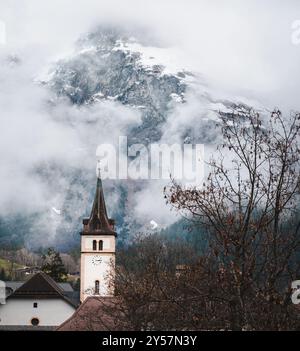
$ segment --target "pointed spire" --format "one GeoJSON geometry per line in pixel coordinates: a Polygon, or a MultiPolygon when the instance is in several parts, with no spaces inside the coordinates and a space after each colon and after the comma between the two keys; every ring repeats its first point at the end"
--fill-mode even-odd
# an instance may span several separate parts
{"type": "Polygon", "coordinates": [[[106,232],[110,233],[113,232],[111,222],[108,217],[106,207],[101,177],[100,161],[98,161],[98,166],[97,183],[95,196],[93,205],[90,217],[88,221],[88,227],[90,231],[97,231],[106,232]]]}
{"type": "Polygon", "coordinates": [[[99,159],[97,163],[98,165],[98,169],[97,167],[98,172],[97,177],[99,179],[101,179],[101,162],[99,159]]]}

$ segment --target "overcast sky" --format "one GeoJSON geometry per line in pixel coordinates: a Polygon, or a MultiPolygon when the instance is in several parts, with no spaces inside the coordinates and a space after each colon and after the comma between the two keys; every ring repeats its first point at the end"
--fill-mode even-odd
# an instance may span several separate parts
{"type": "MultiPolygon", "coordinates": [[[[74,167],[90,170],[96,162],[94,151],[85,151],[85,140],[95,139],[95,144],[102,142],[109,134],[107,128],[118,133],[126,133],[126,125],[140,120],[138,116],[127,108],[110,102],[95,107],[79,109],[69,104],[59,106],[51,113],[45,107],[49,92],[32,81],[50,63],[70,52],[79,36],[102,23],[146,27],[162,46],[172,47],[171,53],[177,52],[182,66],[201,74],[214,91],[233,97],[241,96],[258,101],[267,108],[300,109],[300,31],[298,45],[292,44],[293,24],[300,20],[300,0],[151,0],[0,0],[0,20],[6,24],[6,45],[0,45],[0,195],[0,215],[17,212],[45,210],[44,224],[49,224],[48,212],[51,207],[60,208],[68,184],[60,173],[54,175],[54,190],[50,186],[50,179],[38,177],[33,170],[43,162],[63,163],[68,170],[74,167]],[[84,124],[85,119],[98,117],[98,126],[93,133],[84,124]],[[5,56],[14,53],[23,61],[20,65],[8,65],[5,56]],[[69,127],[58,122],[61,117],[72,117],[73,126],[69,127]],[[115,124],[103,129],[103,119],[109,115],[115,124]],[[83,159],[91,162],[84,165],[83,159]]],[[[171,219],[162,195],[162,186],[156,183],[137,194],[135,216],[161,221],[171,219]]],[[[194,119],[205,106],[194,97],[186,105],[181,114],[171,116],[169,129],[174,136],[183,123],[194,125],[194,119]]],[[[55,240],[55,221],[52,230],[47,235],[55,240]]],[[[38,231],[45,227],[49,232],[49,226],[38,223],[38,231]]]]}
{"type": "Polygon", "coordinates": [[[205,76],[219,88],[235,94],[240,94],[259,99],[271,107],[275,106],[295,109],[300,108],[298,93],[300,86],[300,45],[292,45],[292,24],[300,18],[300,2],[296,0],[229,0],[225,1],[209,0],[109,0],[23,0],[0,0],[0,19],[5,20],[7,27],[7,46],[17,51],[25,48],[34,50],[37,64],[42,65],[44,61],[68,51],[78,36],[96,24],[103,22],[143,24],[147,26],[166,44],[180,48],[184,52],[186,63],[205,76]]]}

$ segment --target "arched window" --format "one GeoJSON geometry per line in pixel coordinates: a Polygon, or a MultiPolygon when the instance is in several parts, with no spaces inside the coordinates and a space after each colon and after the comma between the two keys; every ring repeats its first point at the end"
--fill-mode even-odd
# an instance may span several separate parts
{"type": "Polygon", "coordinates": [[[97,250],[97,241],[95,240],[93,240],[93,249],[94,251],[97,250]]]}
{"type": "Polygon", "coordinates": [[[95,282],[95,294],[99,294],[99,282],[97,279],[95,282]]]}
{"type": "Polygon", "coordinates": [[[102,251],[103,249],[103,240],[100,240],[99,243],[99,250],[102,251]]]}

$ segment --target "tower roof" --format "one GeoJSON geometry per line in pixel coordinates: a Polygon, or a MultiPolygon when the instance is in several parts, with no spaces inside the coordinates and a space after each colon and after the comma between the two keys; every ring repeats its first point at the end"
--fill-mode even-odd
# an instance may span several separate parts
{"type": "Polygon", "coordinates": [[[113,221],[108,218],[106,206],[105,202],[102,181],[99,173],[97,180],[96,192],[95,195],[92,210],[89,218],[83,221],[84,225],[85,225],[84,232],[91,232],[95,233],[96,232],[100,234],[115,234],[113,227],[113,221]]]}

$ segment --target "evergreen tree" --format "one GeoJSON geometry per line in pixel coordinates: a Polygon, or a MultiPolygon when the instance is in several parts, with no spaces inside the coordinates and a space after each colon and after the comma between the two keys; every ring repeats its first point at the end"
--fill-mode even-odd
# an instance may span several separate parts
{"type": "Polygon", "coordinates": [[[0,271],[0,280],[5,281],[7,280],[7,276],[5,271],[3,267],[0,271]]]}
{"type": "Polygon", "coordinates": [[[47,250],[47,254],[42,255],[43,261],[44,261],[41,270],[50,276],[57,282],[65,282],[67,279],[67,272],[60,256],[59,252],[55,251],[52,247],[47,250]]]}
{"type": "Polygon", "coordinates": [[[77,279],[77,280],[73,282],[72,286],[75,292],[76,291],[80,291],[80,278],[77,279]]]}

